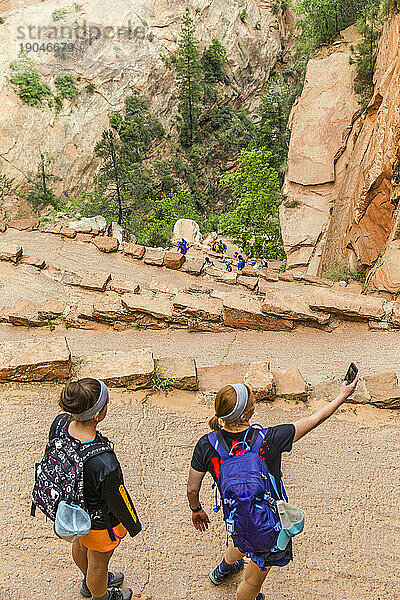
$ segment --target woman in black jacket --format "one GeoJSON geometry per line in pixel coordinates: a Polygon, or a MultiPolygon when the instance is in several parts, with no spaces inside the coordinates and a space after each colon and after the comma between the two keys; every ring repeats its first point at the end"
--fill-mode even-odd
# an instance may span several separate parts
{"type": "MultiPolygon", "coordinates": [[[[108,565],[113,552],[128,532],[133,537],[140,532],[141,526],[133,504],[125,487],[121,467],[110,444],[110,451],[95,455],[87,459],[84,464],[84,497],[87,511],[91,518],[91,529],[88,535],[74,542],[72,546],[72,555],[75,563],[84,575],[80,591],[83,596],[99,600],[130,600],[132,596],[132,589],[116,589],[123,584],[124,575],[120,573],[108,573],[108,565]]],[[[61,394],[60,405],[65,413],[58,415],[51,426],[49,437],[50,441],[59,435],[60,431],[85,445],[104,440],[97,430],[98,424],[106,417],[108,402],[108,390],[104,383],[96,379],[86,378],[66,385],[61,394]]]]}

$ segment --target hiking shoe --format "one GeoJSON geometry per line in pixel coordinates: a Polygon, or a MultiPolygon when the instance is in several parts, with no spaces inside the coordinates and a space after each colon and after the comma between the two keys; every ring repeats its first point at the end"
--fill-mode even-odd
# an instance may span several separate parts
{"type": "Polygon", "coordinates": [[[107,595],[107,600],[131,600],[132,596],[132,589],[128,588],[120,589],[114,588],[112,588],[108,590],[107,595]]]}
{"type": "Polygon", "coordinates": [[[240,559],[234,563],[229,571],[223,573],[220,569],[220,565],[210,572],[209,577],[214,585],[219,585],[225,581],[229,577],[239,572],[244,566],[244,559],[240,559]]]}
{"type": "MultiPolygon", "coordinates": [[[[107,587],[111,588],[112,587],[118,587],[122,585],[124,578],[124,574],[119,572],[115,573],[109,572],[108,575],[108,582],[107,587]]],[[[85,577],[82,581],[80,591],[81,595],[87,598],[91,598],[92,595],[86,583],[85,577]]]]}
{"type": "Polygon", "coordinates": [[[260,592],[255,599],[256,600],[265,600],[265,596],[264,594],[260,592]]]}

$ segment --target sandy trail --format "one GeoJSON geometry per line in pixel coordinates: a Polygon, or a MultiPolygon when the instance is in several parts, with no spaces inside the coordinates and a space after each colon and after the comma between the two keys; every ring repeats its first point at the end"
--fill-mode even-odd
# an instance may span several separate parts
{"type": "MultiPolygon", "coordinates": [[[[288,567],[272,571],[265,585],[266,596],[275,600],[395,600],[400,598],[398,492],[398,463],[400,420],[398,413],[349,406],[297,444],[284,461],[285,480],[290,498],[306,511],[306,531],[295,540],[295,561],[288,567]]],[[[232,600],[239,578],[218,588],[213,588],[206,575],[220,557],[225,540],[221,518],[211,512],[212,526],[207,534],[199,534],[192,528],[185,493],[186,474],[195,440],[206,431],[206,419],[211,413],[210,399],[185,392],[173,392],[167,397],[113,390],[109,416],[101,430],[113,440],[125,472],[127,486],[131,491],[144,526],[143,534],[134,539],[125,539],[114,558],[111,566],[125,570],[128,584],[143,597],[166,600],[232,600]]],[[[50,524],[40,515],[34,519],[29,518],[29,496],[32,484],[34,462],[41,453],[50,423],[56,413],[57,386],[10,384],[0,388],[1,478],[0,509],[3,535],[0,541],[3,561],[0,579],[0,597],[21,600],[79,599],[77,588],[80,577],[69,556],[70,546],[53,535],[50,524]]],[[[292,421],[316,407],[282,404],[258,405],[255,421],[270,425],[292,421]]],[[[203,487],[202,500],[209,512],[212,504],[211,483],[207,476],[203,487]]]]}

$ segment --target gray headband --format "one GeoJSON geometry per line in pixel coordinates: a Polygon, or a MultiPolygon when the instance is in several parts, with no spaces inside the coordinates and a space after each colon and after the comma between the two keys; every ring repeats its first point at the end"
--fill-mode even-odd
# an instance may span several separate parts
{"type": "Polygon", "coordinates": [[[227,423],[232,423],[241,416],[244,412],[246,408],[249,396],[247,387],[244,384],[241,383],[237,384],[229,384],[235,390],[237,398],[236,404],[233,410],[227,415],[219,417],[227,423]]]}
{"type": "Polygon", "coordinates": [[[81,413],[77,414],[71,414],[74,419],[81,422],[87,421],[91,419],[98,413],[102,411],[104,407],[108,400],[108,389],[104,382],[99,380],[95,380],[100,383],[101,388],[99,397],[94,406],[87,410],[81,413]]]}

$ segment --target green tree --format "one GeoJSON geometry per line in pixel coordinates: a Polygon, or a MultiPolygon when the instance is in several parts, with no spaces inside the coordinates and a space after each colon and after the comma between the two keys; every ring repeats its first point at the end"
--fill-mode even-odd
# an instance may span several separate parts
{"type": "Polygon", "coordinates": [[[57,209],[61,206],[60,201],[51,188],[51,183],[60,180],[60,178],[50,172],[53,161],[49,156],[47,152],[40,152],[40,160],[37,167],[37,173],[32,177],[28,177],[27,181],[29,188],[27,195],[27,200],[34,210],[39,210],[50,205],[57,209]]]}
{"type": "Polygon", "coordinates": [[[151,147],[153,140],[161,138],[164,134],[164,130],[160,122],[150,114],[146,102],[135,95],[126,98],[124,112],[114,113],[110,118],[110,130],[103,131],[101,140],[95,145],[95,154],[103,160],[95,181],[96,193],[95,197],[97,206],[99,202],[102,207],[101,213],[115,219],[122,225],[128,226],[131,213],[143,204],[147,198],[152,197],[157,193],[157,187],[149,169],[145,168],[142,163],[151,147]]]}
{"type": "Polygon", "coordinates": [[[197,212],[194,199],[190,191],[179,186],[178,189],[160,197],[153,199],[149,204],[151,207],[146,215],[144,215],[137,211],[132,213],[130,229],[134,232],[139,243],[151,246],[168,246],[172,235],[174,225],[177,220],[181,218],[186,218],[193,219],[201,225],[202,221],[201,215],[197,212]]]}
{"type": "Polygon", "coordinates": [[[260,119],[258,126],[258,142],[261,147],[267,147],[271,152],[270,165],[280,171],[286,163],[288,151],[288,133],[287,129],[290,112],[294,100],[294,96],[291,88],[281,75],[277,74],[270,79],[266,85],[265,89],[261,96],[261,100],[258,112],[260,119]]]}
{"type": "Polygon", "coordinates": [[[370,0],[301,0],[295,5],[295,9],[303,18],[299,20],[300,34],[297,47],[299,53],[309,56],[314,49],[323,44],[331,44],[340,32],[340,31],[355,23],[358,18],[362,13],[365,7],[369,4],[370,0]]]}
{"type": "Polygon", "coordinates": [[[218,97],[218,84],[222,83],[228,85],[230,82],[226,67],[227,63],[227,53],[226,49],[218,39],[214,38],[209,46],[205,49],[201,58],[201,66],[203,74],[202,82],[203,90],[203,100],[204,104],[214,103],[218,97]]]}
{"type": "Polygon", "coordinates": [[[243,250],[249,257],[262,255],[268,258],[282,258],[284,255],[279,226],[278,202],[280,198],[280,185],[278,172],[270,165],[272,154],[265,148],[241,151],[240,157],[240,165],[237,170],[221,177],[222,183],[229,188],[234,198],[234,204],[233,209],[220,216],[219,225],[223,232],[231,237],[243,250]]]}
{"type": "Polygon", "coordinates": [[[178,105],[179,115],[178,120],[181,144],[185,147],[191,147],[198,137],[198,122],[201,109],[202,74],[200,60],[200,52],[198,48],[198,43],[194,34],[194,25],[189,8],[187,7],[183,20],[178,48],[174,58],[174,65],[177,82],[179,103],[178,105]]]}
{"type": "Polygon", "coordinates": [[[382,26],[382,14],[380,4],[375,1],[371,1],[362,14],[357,23],[357,28],[363,39],[355,46],[351,46],[351,56],[350,63],[356,65],[357,73],[354,84],[354,89],[356,93],[360,98],[360,103],[363,109],[367,107],[374,91],[374,73],[378,48],[378,42],[381,34],[382,26]]]}

